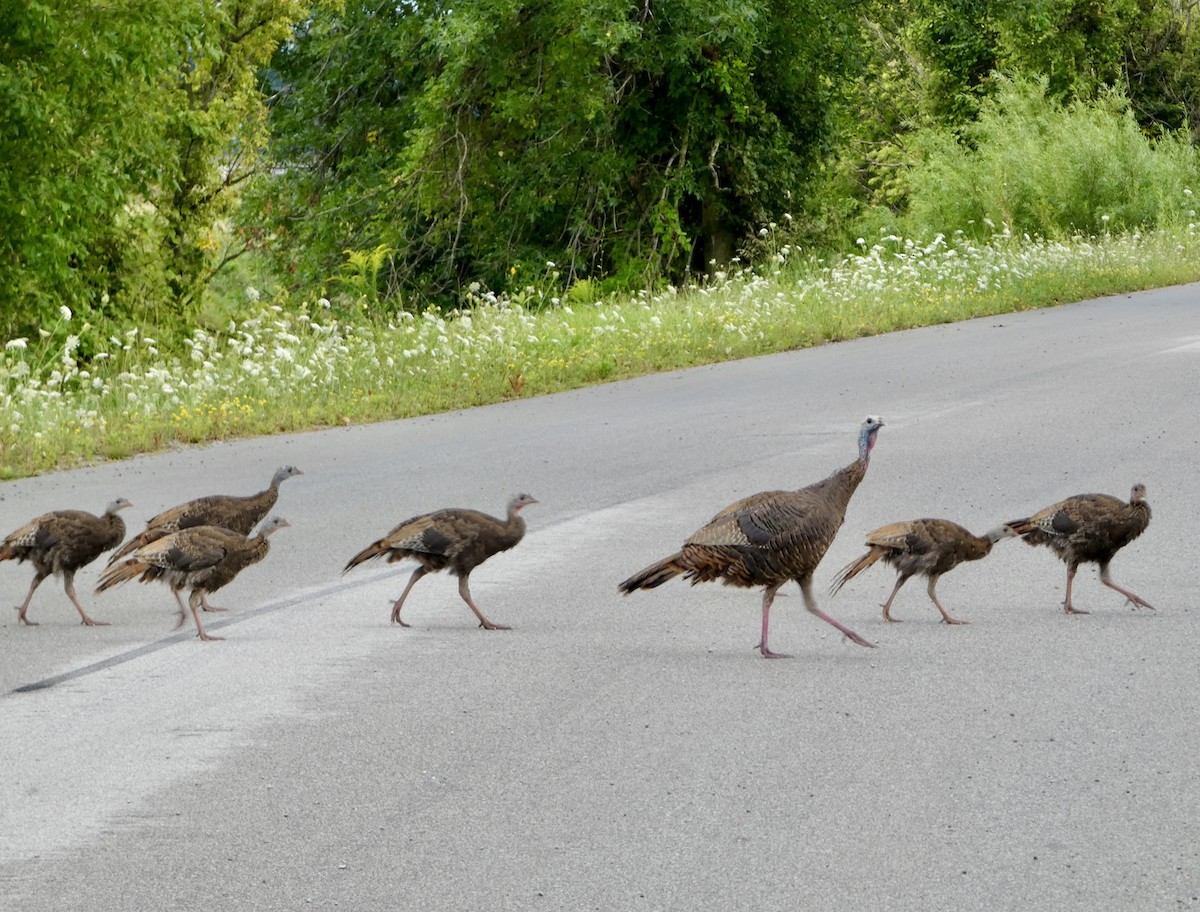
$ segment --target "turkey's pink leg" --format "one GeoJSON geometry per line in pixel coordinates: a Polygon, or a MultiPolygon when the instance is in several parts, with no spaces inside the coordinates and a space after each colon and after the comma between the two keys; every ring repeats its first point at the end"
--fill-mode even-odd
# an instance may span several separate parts
{"type": "Polygon", "coordinates": [[[399,598],[394,602],[391,617],[391,622],[398,624],[403,627],[408,627],[412,626],[400,620],[400,612],[406,598],[416,582],[428,572],[423,566],[419,566],[412,574],[408,583],[399,598]]]}
{"type": "Polygon", "coordinates": [[[819,609],[812,592],[812,582],[811,577],[805,577],[800,583],[806,607],[811,612],[836,628],[852,641],[859,645],[870,648],[875,648],[873,644],[866,640],[856,633],[819,609]]]}
{"type": "Polygon", "coordinates": [[[890,616],[890,608],[896,595],[908,578],[904,576],[900,576],[887,600],[882,606],[884,619],[890,622],[900,623],[901,621],[890,616]]]}
{"type": "Polygon", "coordinates": [[[508,630],[512,628],[508,626],[496,624],[487,619],[474,603],[469,592],[467,576],[462,576],[459,581],[459,592],[461,596],[480,621],[480,626],[488,630],[508,630]]]}
{"type": "Polygon", "coordinates": [[[187,610],[180,594],[180,590],[176,588],[171,588],[179,607],[179,611],[177,623],[173,629],[176,630],[180,629],[186,621],[187,614],[187,610]]]}
{"type": "Polygon", "coordinates": [[[935,576],[930,578],[927,590],[929,596],[942,615],[944,622],[948,624],[955,625],[967,624],[968,622],[951,617],[946,611],[938,599],[935,592],[935,588],[938,577],[935,576]]]}
{"type": "Polygon", "coordinates": [[[96,621],[90,618],[80,603],[75,592],[73,582],[74,571],[67,571],[64,575],[64,586],[66,593],[79,612],[83,624],[89,626],[108,626],[108,622],[102,622],[96,621]]]}
{"type": "Polygon", "coordinates": [[[1109,577],[1107,565],[1101,567],[1100,576],[1102,583],[1124,595],[1133,606],[1134,608],[1143,607],[1149,608],[1155,610],[1153,606],[1131,591],[1117,584],[1109,577]]]}
{"type": "Polygon", "coordinates": [[[776,594],[781,584],[766,588],[763,594],[762,605],[762,626],[760,644],[755,648],[759,649],[764,658],[790,658],[790,655],[773,652],[768,645],[769,614],[776,594]]]}
{"type": "Polygon", "coordinates": [[[1076,567],[1069,567],[1068,572],[1064,608],[1065,612],[1069,614],[1088,614],[1088,611],[1077,609],[1072,606],[1071,599],[1073,581],[1076,573],[1076,567]]]}
{"type": "Polygon", "coordinates": [[[20,623],[30,626],[37,626],[39,622],[32,622],[27,619],[26,615],[30,602],[35,591],[48,574],[39,571],[35,576],[31,584],[30,588],[24,601],[18,609],[19,612],[18,619],[20,623]]]}
{"type": "Polygon", "coordinates": [[[189,605],[197,627],[199,638],[203,641],[221,640],[223,637],[216,636],[207,634],[201,620],[198,596],[201,594],[197,590],[193,590],[189,598],[189,605]]]}
{"type": "Polygon", "coordinates": [[[210,605],[205,594],[202,591],[201,596],[201,603],[202,609],[206,612],[222,612],[227,610],[225,607],[218,607],[210,605]]]}

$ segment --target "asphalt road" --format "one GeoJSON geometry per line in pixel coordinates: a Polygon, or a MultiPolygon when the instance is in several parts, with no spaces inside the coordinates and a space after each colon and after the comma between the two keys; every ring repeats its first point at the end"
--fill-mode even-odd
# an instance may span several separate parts
{"type": "MultiPolygon", "coordinates": [[[[0,615],[0,905],[6,910],[819,910],[1107,910],[1200,908],[1199,628],[1196,564],[1200,287],[1190,286],[869,339],[425,419],[199,448],[0,485],[0,534],[52,507],[94,509],[123,494],[131,529],[165,506],[205,493],[259,491],[279,464],[296,463],[306,474],[284,484],[277,512],[290,520],[265,559],[212,599],[231,610],[207,622],[223,643],[172,633],[174,603],[164,588],[132,585],[94,597],[98,564],[79,573],[79,592],[104,628],[83,628],[54,580],[35,595],[28,628],[0,615]],[[886,417],[870,467],[816,580],[823,607],[880,647],[863,650],[805,612],[794,585],[773,611],[772,645],[793,660],[759,659],[757,593],[677,582],[621,599],[615,583],[676,546],[723,505],[753,491],[804,486],[852,460],[858,423],[867,412],[886,417]],[[878,609],[894,578],[875,567],[830,599],[824,592],[837,569],[861,552],[861,533],[890,520],[944,515],[979,532],[1076,492],[1125,494],[1141,480],[1155,512],[1149,531],[1114,560],[1113,575],[1159,609],[1133,612],[1086,567],[1075,582],[1079,618],[1061,612],[1066,570],[1045,550],[1003,541],[988,560],[958,568],[938,588],[944,604],[969,626],[946,627],[915,581],[899,594],[888,625],[878,609]],[[404,609],[412,630],[388,625],[388,610],[410,566],[338,572],[349,556],[405,516],[450,504],[500,511],[511,492],[535,493],[526,541],[476,572],[471,589],[486,614],[514,631],[482,632],[444,575],[423,580],[404,609]]],[[[0,564],[0,598],[17,605],[30,581],[28,568],[0,564]]]]}

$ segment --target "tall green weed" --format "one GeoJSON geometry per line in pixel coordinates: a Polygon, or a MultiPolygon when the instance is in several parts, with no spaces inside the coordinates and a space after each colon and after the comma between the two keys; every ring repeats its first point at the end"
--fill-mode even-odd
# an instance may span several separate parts
{"type": "Polygon", "coordinates": [[[1017,233],[1060,239],[1079,233],[1091,235],[1132,230],[1179,227],[1194,218],[1191,190],[1200,188],[1200,155],[1185,135],[1168,133],[1152,140],[1140,130],[1123,94],[1113,91],[1094,101],[1062,105],[1046,97],[1046,82],[1038,79],[1003,78],[995,98],[985,104],[978,120],[958,133],[935,127],[918,133],[912,146],[919,151],[909,176],[908,210],[899,227],[907,236],[928,236],[957,228],[978,239],[985,239],[1003,226],[1017,233]]]}

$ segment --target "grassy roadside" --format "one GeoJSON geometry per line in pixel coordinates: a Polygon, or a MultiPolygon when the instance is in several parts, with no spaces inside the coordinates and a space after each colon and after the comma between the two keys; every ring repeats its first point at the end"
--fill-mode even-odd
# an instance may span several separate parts
{"type": "Polygon", "coordinates": [[[345,322],[332,318],[326,301],[261,303],[218,335],[196,330],[180,354],[165,353],[135,328],[110,335],[106,348],[81,363],[76,334],[56,351],[11,339],[0,354],[0,478],[12,478],[97,459],[118,458],[171,445],[419,415],[553,392],[659,371],[811,346],[831,341],[1200,280],[1200,232],[1194,226],[1173,233],[1079,238],[1067,244],[1001,236],[986,246],[941,238],[925,246],[893,237],[835,264],[805,259],[784,245],[776,251],[770,271],[734,273],[705,286],[584,304],[561,303],[531,289],[511,299],[476,293],[471,309],[445,316],[429,313],[386,322],[345,322]]]}

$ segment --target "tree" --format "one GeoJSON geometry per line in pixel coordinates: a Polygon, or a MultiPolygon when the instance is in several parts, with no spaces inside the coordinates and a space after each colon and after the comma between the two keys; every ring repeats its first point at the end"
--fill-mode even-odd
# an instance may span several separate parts
{"type": "Polygon", "coordinates": [[[150,0],[104,4],[33,0],[0,6],[0,154],[0,225],[0,332],[10,336],[53,320],[62,304],[78,311],[171,320],[196,297],[215,270],[238,252],[215,242],[218,223],[232,212],[232,192],[257,166],[265,114],[255,75],[306,7],[296,0],[150,0]]]}
{"type": "Polygon", "coordinates": [[[191,28],[190,11],[177,1],[103,7],[50,0],[0,6],[0,143],[0,225],[0,330],[9,335],[46,319],[64,303],[77,309],[95,303],[109,282],[112,264],[104,251],[114,240],[132,195],[148,193],[157,180],[163,152],[163,117],[155,102],[160,73],[178,62],[179,37],[191,28]]]}
{"type": "Polygon", "coordinates": [[[332,275],[347,250],[382,249],[391,253],[385,292],[445,299],[470,279],[499,287],[551,260],[569,277],[602,275],[629,286],[730,258],[737,240],[789,208],[829,147],[834,106],[855,46],[855,3],[773,0],[573,0],[533,5],[510,0],[476,0],[460,4],[357,4],[316,14],[278,54],[275,67],[281,90],[272,118],[279,175],[262,197],[264,212],[277,233],[281,259],[304,277],[332,275]]]}

